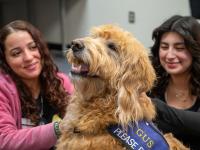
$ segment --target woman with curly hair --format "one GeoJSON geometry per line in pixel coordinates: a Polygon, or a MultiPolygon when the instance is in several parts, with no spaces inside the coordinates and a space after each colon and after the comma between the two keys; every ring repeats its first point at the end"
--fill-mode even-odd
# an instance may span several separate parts
{"type": "Polygon", "coordinates": [[[46,44],[41,35],[40,31],[28,22],[20,20],[16,20],[4,26],[0,31],[0,144],[0,149],[9,150],[45,150],[53,148],[59,134],[59,121],[53,121],[54,118],[64,117],[66,107],[68,103],[69,95],[72,93],[73,87],[67,76],[59,72],[51,57],[46,44]]]}
{"type": "Polygon", "coordinates": [[[156,122],[159,128],[164,132],[171,132],[186,145],[190,147],[193,150],[200,150],[200,144],[199,140],[200,136],[200,127],[199,129],[200,121],[200,25],[196,19],[192,17],[188,16],[183,16],[175,15],[170,18],[154,30],[152,35],[154,42],[152,49],[151,47],[152,57],[152,62],[156,72],[157,76],[157,80],[153,89],[150,94],[151,97],[158,98],[153,100],[156,105],[158,112],[158,116],[156,122]]]}

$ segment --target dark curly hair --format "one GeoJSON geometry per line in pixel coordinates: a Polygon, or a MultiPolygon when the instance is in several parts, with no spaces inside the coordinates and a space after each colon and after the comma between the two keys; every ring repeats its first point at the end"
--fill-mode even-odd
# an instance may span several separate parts
{"type": "Polygon", "coordinates": [[[40,77],[42,92],[44,99],[48,101],[50,105],[51,105],[58,111],[60,116],[63,117],[64,115],[66,106],[67,106],[69,94],[67,93],[66,92],[61,82],[62,82],[60,78],[57,76],[58,70],[58,68],[53,61],[46,43],[42,37],[41,32],[31,24],[25,21],[21,20],[17,20],[8,24],[1,29],[0,34],[0,64],[2,71],[10,75],[16,84],[17,88],[19,92],[21,103],[22,112],[25,116],[24,117],[30,118],[33,122],[38,123],[39,121],[39,117],[38,108],[36,102],[31,93],[31,92],[18,75],[10,68],[5,59],[5,46],[4,44],[7,37],[10,34],[17,31],[25,31],[29,33],[35,42],[39,50],[43,67],[41,72],[40,77]]]}
{"type": "Polygon", "coordinates": [[[156,72],[157,78],[157,80],[151,92],[151,96],[156,97],[160,97],[164,93],[169,82],[169,75],[161,65],[159,59],[159,52],[160,42],[162,37],[164,33],[169,32],[175,32],[182,36],[184,40],[186,48],[188,49],[192,56],[193,60],[191,70],[191,76],[190,81],[191,85],[191,92],[193,95],[200,96],[200,25],[197,20],[193,17],[189,16],[186,16],[174,15],[154,30],[152,34],[152,38],[154,42],[153,46],[151,47],[152,59],[152,63],[156,72]]]}

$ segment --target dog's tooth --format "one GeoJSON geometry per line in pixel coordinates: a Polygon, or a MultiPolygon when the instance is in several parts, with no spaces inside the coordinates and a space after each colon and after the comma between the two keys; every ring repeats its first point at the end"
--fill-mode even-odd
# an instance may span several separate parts
{"type": "Polygon", "coordinates": [[[75,72],[80,72],[81,70],[81,65],[72,64],[72,68],[71,69],[75,72]]]}

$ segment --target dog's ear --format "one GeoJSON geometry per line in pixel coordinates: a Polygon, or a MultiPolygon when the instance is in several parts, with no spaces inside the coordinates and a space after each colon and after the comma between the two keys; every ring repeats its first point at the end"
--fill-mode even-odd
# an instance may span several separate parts
{"type": "Polygon", "coordinates": [[[144,118],[144,108],[142,108],[140,100],[145,98],[141,98],[143,94],[151,89],[153,85],[155,77],[155,73],[153,68],[151,64],[147,53],[143,47],[142,51],[140,46],[140,50],[132,50],[131,53],[127,53],[125,57],[123,56],[124,57],[124,61],[122,64],[122,73],[120,79],[118,83],[118,103],[117,116],[119,117],[119,121],[123,124],[121,125],[126,125],[131,121],[138,121],[144,118]]]}

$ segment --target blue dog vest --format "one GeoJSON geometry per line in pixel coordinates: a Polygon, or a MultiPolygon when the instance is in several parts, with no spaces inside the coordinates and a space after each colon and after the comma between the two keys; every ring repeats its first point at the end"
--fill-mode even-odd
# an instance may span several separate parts
{"type": "Polygon", "coordinates": [[[118,139],[130,150],[169,150],[169,146],[168,144],[161,133],[159,131],[153,124],[145,121],[139,121],[137,124],[129,125],[127,129],[127,130],[122,129],[121,125],[116,124],[114,125],[110,125],[107,129],[110,134],[118,139]]]}

